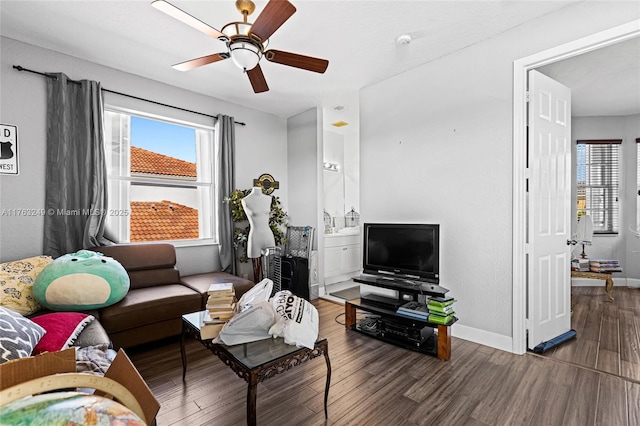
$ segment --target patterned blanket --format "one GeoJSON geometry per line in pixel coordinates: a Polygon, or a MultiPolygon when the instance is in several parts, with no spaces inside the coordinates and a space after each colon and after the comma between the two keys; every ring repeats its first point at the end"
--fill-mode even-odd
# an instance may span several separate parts
{"type": "Polygon", "coordinates": [[[76,360],[77,372],[81,373],[84,372],[103,376],[111,364],[117,353],[112,349],[108,348],[108,345],[103,344],[101,345],[89,346],[76,349],[76,360]]]}

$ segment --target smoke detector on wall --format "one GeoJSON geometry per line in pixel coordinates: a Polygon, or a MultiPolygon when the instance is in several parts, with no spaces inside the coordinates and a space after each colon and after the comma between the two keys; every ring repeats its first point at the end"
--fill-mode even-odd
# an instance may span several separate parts
{"type": "Polygon", "coordinates": [[[403,35],[399,35],[396,39],[396,44],[399,45],[407,45],[411,43],[412,39],[411,35],[409,34],[401,34],[403,35]]]}

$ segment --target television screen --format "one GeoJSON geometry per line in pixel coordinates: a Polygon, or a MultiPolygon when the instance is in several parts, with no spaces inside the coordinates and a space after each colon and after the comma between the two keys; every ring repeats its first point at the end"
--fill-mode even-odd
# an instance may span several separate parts
{"type": "Polygon", "coordinates": [[[365,273],[391,275],[401,278],[416,279],[435,283],[439,283],[439,225],[431,224],[373,224],[365,223],[364,231],[363,269],[365,273]]]}

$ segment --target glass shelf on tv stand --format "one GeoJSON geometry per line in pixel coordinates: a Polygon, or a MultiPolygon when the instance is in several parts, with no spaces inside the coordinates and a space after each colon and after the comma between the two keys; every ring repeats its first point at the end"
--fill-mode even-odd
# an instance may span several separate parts
{"type": "Polygon", "coordinates": [[[418,295],[439,296],[443,296],[447,290],[434,284],[414,280],[402,279],[372,275],[361,275],[353,278],[354,282],[360,283],[376,287],[379,287],[398,291],[398,300],[404,303],[410,300],[418,300],[418,295]],[[442,291],[433,291],[429,289],[431,287],[442,288],[442,291]]]}

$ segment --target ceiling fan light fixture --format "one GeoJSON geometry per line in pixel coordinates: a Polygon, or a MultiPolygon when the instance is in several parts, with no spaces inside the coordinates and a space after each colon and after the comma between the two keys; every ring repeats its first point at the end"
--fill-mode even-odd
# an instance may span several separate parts
{"type": "Polygon", "coordinates": [[[238,41],[229,43],[229,50],[232,60],[238,67],[244,71],[250,70],[256,67],[262,57],[262,50],[257,46],[249,42],[238,41]]]}
{"type": "Polygon", "coordinates": [[[233,22],[226,25],[222,28],[221,32],[225,35],[230,39],[231,39],[237,36],[242,36],[249,37],[249,32],[251,28],[251,24],[243,22],[233,22]]]}
{"type": "Polygon", "coordinates": [[[246,22],[234,22],[228,24],[223,27],[222,32],[229,40],[227,43],[230,55],[233,61],[241,70],[246,71],[250,70],[256,67],[263,55],[264,47],[257,41],[250,38],[249,31],[251,28],[251,24],[246,22]]]}

